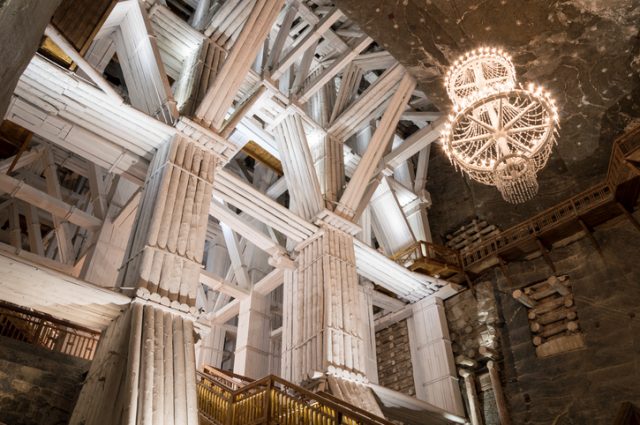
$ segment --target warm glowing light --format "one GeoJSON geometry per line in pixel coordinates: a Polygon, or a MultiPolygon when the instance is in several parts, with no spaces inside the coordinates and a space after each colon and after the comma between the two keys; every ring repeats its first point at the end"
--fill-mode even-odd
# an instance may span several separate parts
{"type": "Polygon", "coordinates": [[[526,88],[516,88],[516,75],[510,56],[495,47],[481,47],[465,54],[456,60],[446,76],[446,87],[454,106],[441,137],[445,152],[454,166],[476,181],[497,187],[506,201],[513,203],[521,203],[532,198],[538,191],[537,173],[546,163],[556,142],[558,123],[558,111],[551,94],[539,85],[529,83],[526,88]]]}

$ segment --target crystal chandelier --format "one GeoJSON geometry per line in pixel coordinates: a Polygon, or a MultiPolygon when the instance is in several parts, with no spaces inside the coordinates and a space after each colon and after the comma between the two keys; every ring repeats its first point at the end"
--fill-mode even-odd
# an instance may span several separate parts
{"type": "Polygon", "coordinates": [[[556,142],[558,123],[558,113],[554,101],[548,92],[532,84],[525,87],[516,87],[516,75],[510,56],[498,49],[484,47],[467,53],[458,59],[448,71],[445,81],[447,92],[454,105],[452,113],[442,135],[444,149],[452,163],[471,178],[481,183],[496,186],[506,201],[512,203],[522,203],[534,197],[538,191],[537,172],[544,167],[556,142]]]}

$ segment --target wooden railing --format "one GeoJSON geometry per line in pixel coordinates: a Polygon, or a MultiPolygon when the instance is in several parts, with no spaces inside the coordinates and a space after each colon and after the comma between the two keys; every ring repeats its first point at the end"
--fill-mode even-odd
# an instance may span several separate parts
{"type": "Polygon", "coordinates": [[[459,253],[458,251],[441,245],[438,245],[424,241],[417,241],[417,242],[398,252],[391,257],[395,261],[400,264],[405,265],[411,262],[424,259],[428,259],[437,261],[443,264],[449,265],[457,268],[461,268],[461,263],[459,253]]]}
{"type": "Polygon", "coordinates": [[[510,228],[494,236],[489,238],[480,245],[460,255],[464,269],[474,264],[496,254],[500,251],[536,237],[562,223],[576,220],[584,213],[598,206],[603,205],[614,200],[614,191],[607,183],[602,183],[563,202],[539,214],[524,222],[510,228]]]}
{"type": "Polygon", "coordinates": [[[526,240],[530,240],[562,223],[578,219],[587,212],[615,200],[617,186],[629,180],[634,175],[634,171],[630,168],[626,161],[626,157],[631,153],[640,148],[640,126],[627,134],[616,140],[613,146],[607,176],[603,182],[537,215],[486,240],[479,246],[465,253],[461,254],[462,266],[468,268],[475,264],[495,255],[500,251],[516,245],[526,240]]]}
{"type": "Polygon", "coordinates": [[[392,425],[387,421],[346,403],[325,395],[315,394],[275,376],[271,375],[259,380],[248,383],[235,390],[222,383],[218,377],[226,372],[219,371],[214,377],[205,373],[198,373],[198,404],[202,422],[217,425],[249,425],[270,424],[293,425],[392,425]]]}
{"type": "Polygon", "coordinates": [[[32,311],[8,304],[2,303],[0,307],[0,335],[32,344],[54,351],[92,361],[101,334],[93,330],[81,327],[52,317],[44,314],[32,311]]]}
{"type": "Polygon", "coordinates": [[[432,259],[467,270],[471,267],[483,261],[496,256],[501,251],[533,239],[554,228],[564,223],[577,220],[587,212],[608,203],[616,201],[616,190],[618,186],[638,175],[638,171],[628,164],[627,158],[630,154],[640,149],[640,126],[616,140],[613,146],[607,175],[603,182],[573,197],[568,199],[541,213],[519,224],[486,239],[480,244],[461,253],[442,246],[420,241],[395,254],[391,258],[403,266],[407,266],[412,262],[423,259],[432,259]]]}

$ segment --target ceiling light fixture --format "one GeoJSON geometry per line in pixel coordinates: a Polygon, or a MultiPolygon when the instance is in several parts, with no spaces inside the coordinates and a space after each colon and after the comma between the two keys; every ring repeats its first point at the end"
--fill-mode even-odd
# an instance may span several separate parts
{"type": "Polygon", "coordinates": [[[530,84],[526,87],[516,87],[516,75],[510,56],[498,49],[483,47],[466,53],[455,62],[447,74],[445,81],[447,91],[454,105],[453,110],[442,134],[442,140],[445,151],[455,167],[480,183],[496,186],[506,201],[514,204],[524,202],[534,197],[538,191],[537,172],[544,167],[556,142],[558,123],[558,111],[550,94],[541,87],[530,84]]]}

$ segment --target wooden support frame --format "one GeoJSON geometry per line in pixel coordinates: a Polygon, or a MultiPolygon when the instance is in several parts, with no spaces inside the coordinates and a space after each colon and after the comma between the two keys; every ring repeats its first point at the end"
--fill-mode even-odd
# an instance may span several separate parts
{"type": "Polygon", "coordinates": [[[618,201],[616,201],[616,203],[619,209],[623,214],[635,228],[639,231],[640,231],[640,224],[635,218],[627,209],[625,206],[618,201]]]}
{"type": "Polygon", "coordinates": [[[578,218],[578,222],[582,228],[585,234],[589,239],[601,258],[604,258],[602,250],[599,244],[595,238],[593,234],[592,229],[580,218],[578,218]]]}
{"type": "Polygon", "coordinates": [[[535,240],[542,255],[546,263],[554,274],[557,272],[556,269],[555,265],[552,260],[549,254],[549,250],[540,239],[536,237],[535,240]]]}

